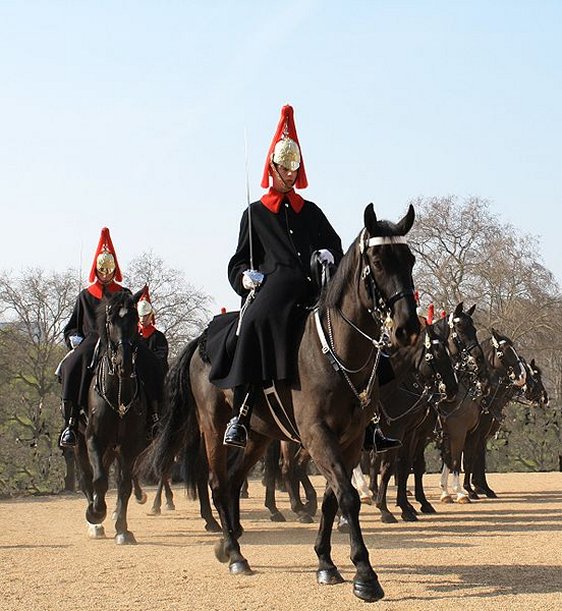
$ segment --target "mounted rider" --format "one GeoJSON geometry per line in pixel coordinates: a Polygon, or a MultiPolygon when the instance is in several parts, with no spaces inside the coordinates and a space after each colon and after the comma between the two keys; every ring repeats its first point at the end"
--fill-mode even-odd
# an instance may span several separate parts
{"type": "MultiPolygon", "coordinates": [[[[63,330],[64,340],[70,350],[57,369],[57,374],[61,383],[61,409],[65,424],[59,440],[60,447],[74,447],[77,443],[77,433],[80,410],[87,411],[88,393],[95,364],[95,353],[99,338],[96,325],[96,311],[102,300],[119,291],[131,292],[120,284],[122,275],[108,227],[103,227],[89,275],[90,285],[79,293],[70,318],[63,330]]],[[[162,392],[158,363],[155,356],[144,346],[139,346],[135,362],[149,402],[149,412],[158,414],[158,405],[162,392]]]]}
{"type": "MultiPolygon", "coordinates": [[[[140,343],[150,350],[157,358],[160,368],[160,380],[158,383],[161,387],[169,368],[168,359],[169,348],[167,339],[164,333],[156,328],[155,323],[155,311],[151,301],[148,287],[146,284],[137,304],[137,310],[139,318],[138,330],[140,343]]],[[[151,411],[149,418],[149,425],[151,429],[151,435],[155,436],[158,431],[160,412],[151,411]]]]}
{"type": "Polygon", "coordinates": [[[108,227],[103,227],[89,275],[90,286],[80,292],[76,301],[71,317],[63,330],[64,340],[70,351],[62,361],[57,371],[61,384],[61,409],[65,424],[58,443],[62,447],[71,447],[77,444],[77,429],[80,409],[87,405],[87,396],[92,374],[91,370],[95,349],[99,338],[96,328],[96,310],[104,296],[109,296],[120,291],[130,291],[121,285],[122,275],[108,227]]]}

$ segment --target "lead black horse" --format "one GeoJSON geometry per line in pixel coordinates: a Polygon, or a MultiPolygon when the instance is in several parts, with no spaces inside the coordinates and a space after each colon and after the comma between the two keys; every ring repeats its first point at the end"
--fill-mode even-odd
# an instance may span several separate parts
{"type": "MultiPolygon", "coordinates": [[[[412,272],[414,258],[404,238],[414,222],[413,206],[397,224],[378,220],[371,203],[364,211],[364,227],[343,258],[316,310],[308,315],[296,354],[298,373],[297,381],[277,383],[278,393],[290,416],[302,443],[327,481],[322,506],[322,514],[315,549],[318,559],[317,581],[321,584],[335,584],[344,581],[331,557],[331,533],[338,506],[349,523],[351,559],[356,568],[353,584],[353,594],[366,601],[378,600],[385,595],[370,562],[359,524],[360,498],[351,483],[351,472],[359,461],[366,425],[373,416],[378,395],[377,370],[380,349],[388,332],[395,346],[415,343],[420,330],[413,289],[412,272]]],[[[268,409],[263,396],[255,404],[251,425],[252,432],[242,460],[236,461],[234,470],[227,470],[227,448],[221,441],[231,412],[232,392],[219,389],[209,382],[210,365],[197,338],[187,346],[178,362],[184,368],[175,399],[171,396],[168,415],[153,449],[152,463],[157,473],[165,473],[179,448],[184,445],[189,456],[197,451],[202,433],[207,451],[213,500],[220,516],[223,537],[215,548],[217,559],[228,563],[232,574],[252,574],[250,567],[240,550],[239,537],[241,533],[239,493],[246,474],[264,452],[269,438],[287,439],[268,409]]]]}
{"type": "Polygon", "coordinates": [[[147,444],[146,433],[147,402],[135,368],[135,357],[137,352],[138,318],[136,303],[141,293],[133,297],[128,291],[120,291],[101,303],[97,312],[97,327],[100,339],[99,354],[88,396],[88,411],[85,422],[80,427],[79,442],[75,450],[77,462],[80,466],[80,486],[88,501],[86,513],[90,538],[98,538],[106,536],[102,525],[107,513],[105,498],[108,487],[108,472],[112,463],[116,460],[117,488],[117,505],[115,513],[116,544],[133,544],[137,541],[127,525],[127,508],[132,489],[133,466],[137,457],[147,444]]]}

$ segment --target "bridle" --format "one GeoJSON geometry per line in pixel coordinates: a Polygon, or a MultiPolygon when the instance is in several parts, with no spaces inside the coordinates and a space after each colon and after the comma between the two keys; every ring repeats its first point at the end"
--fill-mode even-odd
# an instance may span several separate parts
{"type": "Polygon", "coordinates": [[[484,372],[480,366],[477,359],[474,355],[474,351],[479,351],[482,358],[482,363],[484,363],[484,359],[481,347],[476,338],[468,346],[461,338],[457,330],[456,325],[461,322],[461,317],[451,313],[447,319],[447,323],[450,330],[450,336],[457,351],[455,355],[455,370],[465,373],[472,378],[473,382],[471,386],[474,390],[470,392],[475,396],[482,395],[482,379],[484,372]]]}
{"type": "Polygon", "coordinates": [[[138,396],[139,392],[139,386],[136,368],[136,360],[138,349],[137,343],[129,338],[122,338],[115,342],[112,341],[110,335],[110,316],[109,305],[106,305],[106,330],[107,348],[101,359],[97,372],[95,389],[108,405],[122,417],[126,414],[133,403],[138,396]],[[119,350],[123,346],[128,346],[131,350],[132,367],[130,376],[124,378],[117,370],[117,358],[119,350]],[[114,403],[108,396],[109,387],[107,379],[111,377],[118,377],[118,382],[117,403],[114,403]],[[133,392],[131,393],[130,400],[126,403],[122,402],[123,386],[131,379],[134,383],[133,392]]]}
{"type": "Polygon", "coordinates": [[[372,345],[370,353],[365,363],[359,369],[351,369],[346,366],[336,352],[330,308],[326,308],[326,315],[328,331],[328,339],[325,334],[318,307],[313,310],[317,331],[322,347],[322,353],[326,355],[332,367],[342,375],[363,409],[370,405],[376,379],[376,375],[382,349],[390,346],[389,331],[392,325],[392,317],[395,303],[400,299],[410,297],[414,300],[414,291],[413,287],[398,291],[388,298],[384,298],[376,284],[367,254],[367,250],[372,247],[395,244],[408,244],[404,236],[390,236],[365,238],[366,228],[364,228],[359,236],[358,245],[362,267],[360,281],[364,282],[370,301],[370,305],[367,309],[373,319],[378,325],[380,329],[380,334],[378,340],[365,332],[345,315],[340,308],[334,308],[339,316],[352,328],[372,345]],[[354,385],[349,376],[360,372],[367,368],[372,359],[373,365],[365,388],[361,391],[354,385]]]}

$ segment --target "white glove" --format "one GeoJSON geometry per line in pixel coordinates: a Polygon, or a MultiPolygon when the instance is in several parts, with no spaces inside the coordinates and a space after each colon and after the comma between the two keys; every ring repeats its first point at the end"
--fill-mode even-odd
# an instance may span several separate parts
{"type": "Polygon", "coordinates": [[[69,340],[71,348],[73,349],[77,347],[83,340],[84,339],[82,336],[78,335],[71,335],[73,336],[69,336],[69,340]]]}
{"type": "Polygon", "coordinates": [[[242,283],[243,287],[247,290],[258,289],[262,283],[264,279],[264,274],[256,270],[250,270],[243,271],[242,279],[242,283]]]}
{"type": "Polygon", "coordinates": [[[318,252],[318,259],[322,265],[334,264],[335,260],[333,255],[330,250],[324,249],[320,249],[316,252],[318,252]]]}

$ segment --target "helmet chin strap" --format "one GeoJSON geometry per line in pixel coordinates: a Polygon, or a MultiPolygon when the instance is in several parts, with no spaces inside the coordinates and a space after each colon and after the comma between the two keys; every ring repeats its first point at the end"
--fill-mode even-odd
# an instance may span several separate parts
{"type": "Polygon", "coordinates": [[[290,185],[283,179],[283,178],[279,172],[273,161],[270,161],[270,166],[275,174],[275,175],[283,184],[287,190],[287,192],[293,189],[295,187],[290,185]]]}

